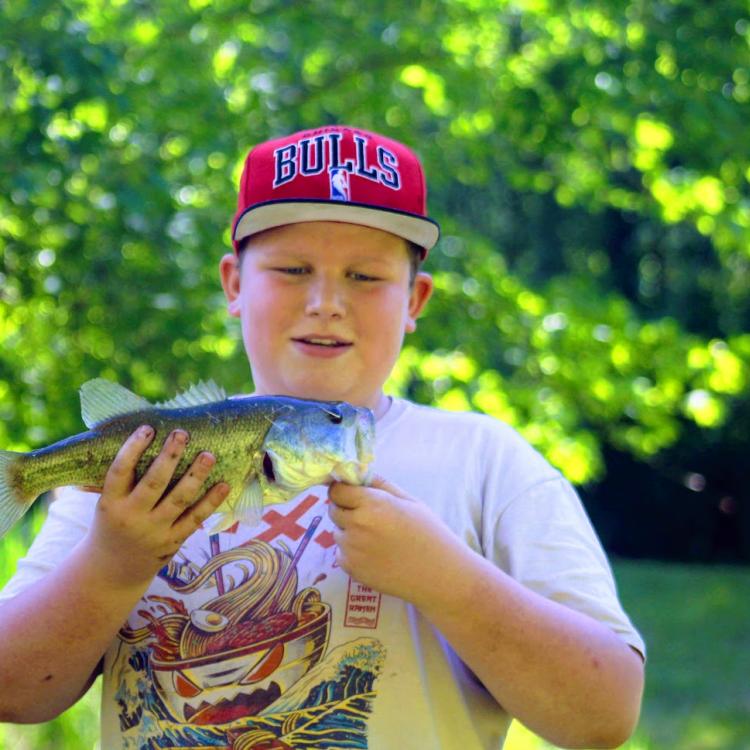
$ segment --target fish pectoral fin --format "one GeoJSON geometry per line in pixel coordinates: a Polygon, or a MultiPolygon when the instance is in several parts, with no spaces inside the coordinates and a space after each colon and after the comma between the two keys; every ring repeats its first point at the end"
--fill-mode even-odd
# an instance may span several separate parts
{"type": "Polygon", "coordinates": [[[243,488],[231,510],[223,511],[223,506],[219,506],[216,520],[207,530],[209,534],[214,534],[229,528],[237,521],[250,526],[257,526],[260,522],[263,503],[263,492],[258,479],[254,479],[243,488]]]}
{"type": "Polygon", "coordinates": [[[257,525],[261,519],[261,512],[263,505],[263,493],[262,488],[258,479],[254,479],[244,487],[239,497],[235,506],[234,513],[235,517],[243,523],[253,526],[257,525]]]}
{"type": "Polygon", "coordinates": [[[206,382],[201,381],[197,384],[190,387],[186,390],[167,401],[157,403],[156,406],[160,408],[186,408],[210,403],[223,402],[228,398],[224,388],[216,384],[212,379],[206,382]]]}
{"type": "Polygon", "coordinates": [[[104,421],[115,417],[153,407],[150,402],[119,384],[102,378],[96,378],[85,383],[80,387],[81,412],[83,420],[87,427],[91,428],[104,421]]]}

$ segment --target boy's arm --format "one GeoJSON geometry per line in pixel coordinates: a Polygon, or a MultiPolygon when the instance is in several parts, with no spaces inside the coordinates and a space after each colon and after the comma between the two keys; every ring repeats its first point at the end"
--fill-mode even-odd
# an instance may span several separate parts
{"type": "Polygon", "coordinates": [[[462,543],[428,508],[385,481],[377,480],[369,488],[335,484],[330,491],[330,516],[340,530],[335,534],[339,550],[339,565],[357,580],[381,592],[398,596],[414,604],[436,627],[504,709],[542,737],[562,747],[617,747],[629,737],[637,724],[643,687],[643,658],[603,624],[532,592],[462,543]]]}
{"type": "Polygon", "coordinates": [[[135,466],[153,437],[153,430],[142,428],[128,438],[109,469],[90,531],[56,569],[0,607],[0,716],[0,721],[23,723],[47,722],[74,703],[90,687],[103,654],[156,573],[225,498],[228,488],[224,482],[214,486],[202,498],[197,495],[215,460],[210,454],[202,453],[168,495],[163,495],[186,444],[187,434],[179,431],[168,437],[161,452],[136,485],[135,466]]]}

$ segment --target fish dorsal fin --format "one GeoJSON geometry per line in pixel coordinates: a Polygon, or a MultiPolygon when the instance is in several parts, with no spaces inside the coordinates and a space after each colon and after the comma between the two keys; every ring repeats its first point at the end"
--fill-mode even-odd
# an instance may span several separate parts
{"type": "Polygon", "coordinates": [[[101,378],[96,378],[85,383],[80,387],[81,412],[83,420],[87,427],[91,428],[100,423],[111,418],[153,407],[150,402],[117,383],[101,378]]]}
{"type": "Polygon", "coordinates": [[[216,384],[212,379],[206,382],[201,381],[197,384],[190,387],[186,390],[167,401],[157,403],[156,406],[160,408],[186,408],[211,403],[221,402],[227,400],[227,395],[224,389],[216,384]]]}

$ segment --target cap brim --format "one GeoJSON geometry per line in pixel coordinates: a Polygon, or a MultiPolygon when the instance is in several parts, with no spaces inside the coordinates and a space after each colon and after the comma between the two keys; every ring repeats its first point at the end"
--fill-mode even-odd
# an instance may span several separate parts
{"type": "Polygon", "coordinates": [[[297,199],[266,202],[250,207],[237,218],[234,228],[232,240],[236,242],[251,235],[276,227],[291,224],[314,221],[332,221],[362,225],[389,232],[412,242],[428,251],[438,242],[440,232],[438,223],[431,219],[413,214],[384,208],[374,208],[370,205],[351,202],[333,201],[302,200],[297,199]]]}

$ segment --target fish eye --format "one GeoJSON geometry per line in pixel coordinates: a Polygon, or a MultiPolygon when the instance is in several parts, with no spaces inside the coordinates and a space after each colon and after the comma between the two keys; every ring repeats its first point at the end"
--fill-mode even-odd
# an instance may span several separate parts
{"type": "Polygon", "coordinates": [[[338,424],[342,423],[343,419],[342,415],[339,411],[335,410],[326,410],[326,414],[328,415],[329,421],[334,424],[338,424]]]}

